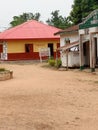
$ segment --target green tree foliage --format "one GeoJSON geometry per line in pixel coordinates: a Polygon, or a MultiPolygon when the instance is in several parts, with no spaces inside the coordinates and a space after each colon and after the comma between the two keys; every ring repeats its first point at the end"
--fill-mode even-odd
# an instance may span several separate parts
{"type": "Polygon", "coordinates": [[[69,19],[65,17],[63,17],[60,15],[59,14],[59,10],[55,10],[57,11],[54,11],[50,14],[52,15],[50,20],[49,18],[46,22],[48,23],[48,25],[54,26],[61,29],[65,29],[65,28],[70,26],[71,24],[69,21],[69,19]]]}
{"type": "Polygon", "coordinates": [[[90,14],[93,10],[98,9],[98,0],[74,0],[74,4],[72,6],[72,11],[70,12],[70,16],[69,17],[70,21],[74,24],[78,24],[78,23],[82,22],[83,18],[84,18],[90,14]]]}
{"type": "Polygon", "coordinates": [[[40,13],[34,13],[36,14],[30,13],[23,13],[22,15],[16,16],[13,17],[13,21],[11,22],[10,23],[11,26],[13,27],[21,24],[29,20],[33,19],[39,21],[40,17],[40,13]]]}

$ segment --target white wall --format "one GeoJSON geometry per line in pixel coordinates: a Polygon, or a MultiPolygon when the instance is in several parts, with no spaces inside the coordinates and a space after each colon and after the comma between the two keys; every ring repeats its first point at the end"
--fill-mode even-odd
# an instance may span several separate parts
{"type": "MultiPolygon", "coordinates": [[[[69,52],[68,55],[68,67],[79,67],[80,66],[79,59],[79,52],[69,52]]],[[[67,61],[66,63],[67,59],[66,61],[67,56],[66,58],[66,53],[61,53],[61,57],[62,65],[63,67],[67,67],[67,61]]]]}
{"type": "MultiPolygon", "coordinates": [[[[64,46],[66,43],[65,42],[65,38],[69,38],[70,42],[71,43],[75,42],[79,40],[79,36],[77,31],[77,33],[75,32],[76,33],[64,34],[60,35],[60,47],[64,46]]],[[[68,67],[72,67],[79,66],[79,52],[75,53],[77,52],[73,53],[75,52],[69,52],[68,57],[68,67]]],[[[66,67],[67,63],[66,62],[66,53],[65,52],[61,52],[61,56],[62,66],[65,67],[66,67]]]]}
{"type": "Polygon", "coordinates": [[[70,39],[70,43],[74,42],[79,40],[79,36],[78,33],[75,33],[71,34],[66,34],[60,35],[60,46],[64,46],[65,44],[65,38],[69,38],[70,39]]]}

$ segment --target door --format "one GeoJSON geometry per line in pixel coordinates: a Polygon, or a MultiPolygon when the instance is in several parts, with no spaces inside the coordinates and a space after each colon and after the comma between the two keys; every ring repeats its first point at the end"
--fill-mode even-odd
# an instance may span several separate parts
{"type": "Polygon", "coordinates": [[[53,47],[53,43],[49,43],[48,46],[50,49],[50,56],[53,57],[54,57],[53,47]]]}
{"type": "Polygon", "coordinates": [[[4,52],[3,51],[3,45],[0,45],[0,53],[4,52]]]}
{"type": "Polygon", "coordinates": [[[89,66],[90,64],[90,55],[89,46],[89,42],[85,42],[84,44],[83,42],[83,50],[84,62],[84,66],[89,66]]]}
{"type": "Polygon", "coordinates": [[[95,40],[95,53],[96,63],[98,66],[98,47],[97,38],[93,39],[95,40]]]}

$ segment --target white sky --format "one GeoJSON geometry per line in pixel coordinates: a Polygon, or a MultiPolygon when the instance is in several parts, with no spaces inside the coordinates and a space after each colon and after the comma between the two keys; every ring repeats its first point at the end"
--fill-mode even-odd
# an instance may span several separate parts
{"type": "Polygon", "coordinates": [[[73,0],[2,0],[1,4],[0,5],[0,31],[5,29],[5,28],[9,26],[9,23],[13,20],[13,16],[18,16],[25,12],[28,13],[30,12],[34,14],[37,12],[39,12],[41,15],[40,20],[44,22],[49,18],[51,18],[51,12],[56,10],[60,10],[60,15],[62,15],[64,17],[68,16],[71,10],[72,4],[73,4],[73,0]]]}

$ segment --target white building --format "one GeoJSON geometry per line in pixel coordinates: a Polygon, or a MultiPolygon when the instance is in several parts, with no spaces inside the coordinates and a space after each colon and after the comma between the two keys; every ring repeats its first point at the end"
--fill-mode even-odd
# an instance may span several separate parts
{"type": "Polygon", "coordinates": [[[79,38],[80,54],[80,68],[83,69],[85,64],[87,64],[91,69],[91,71],[95,71],[95,67],[97,67],[98,65],[98,9],[90,13],[85,19],[79,26],[79,38]]]}
{"type": "Polygon", "coordinates": [[[79,26],[77,25],[70,27],[62,31],[57,32],[56,35],[59,34],[60,34],[60,48],[57,49],[60,51],[62,64],[63,67],[68,67],[66,66],[71,67],[76,67],[78,66],[79,68],[79,50],[78,48],[80,47],[76,47],[74,46],[79,46],[79,34],[78,29],[79,31],[79,26]]]}
{"type": "Polygon", "coordinates": [[[60,34],[60,48],[57,49],[61,51],[61,55],[62,65],[63,66],[67,67],[66,66],[70,67],[75,66],[80,66],[81,71],[86,66],[87,66],[91,68],[91,72],[95,71],[95,68],[98,67],[98,9],[96,10],[95,10],[88,15],[83,22],[78,25],[67,28],[66,30],[60,31],[54,34],[60,34]],[[79,51],[71,51],[74,50],[70,48],[74,47],[75,49],[75,46],[79,46],[79,51]]]}

